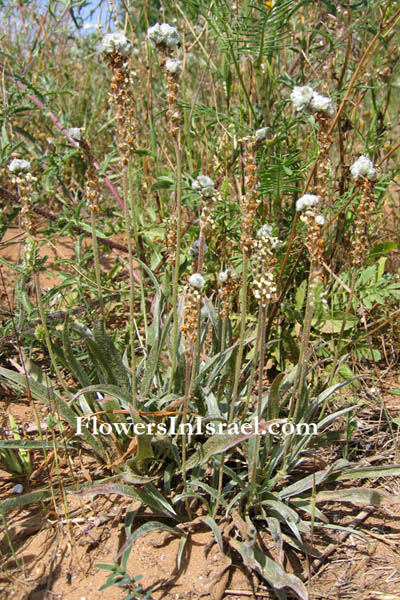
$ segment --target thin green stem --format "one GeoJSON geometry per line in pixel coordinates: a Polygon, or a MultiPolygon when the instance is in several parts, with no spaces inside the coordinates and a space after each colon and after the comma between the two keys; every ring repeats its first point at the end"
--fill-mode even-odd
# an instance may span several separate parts
{"type": "Polygon", "coordinates": [[[105,318],[104,304],[101,286],[101,276],[99,254],[97,238],[96,227],[96,211],[91,209],[91,226],[92,240],[94,263],[95,275],[97,288],[100,311],[103,318],[105,318]]]}
{"type": "Polygon", "coordinates": [[[65,381],[58,367],[55,354],[54,354],[52,345],[51,343],[49,331],[47,326],[46,317],[42,300],[42,294],[40,280],[38,272],[34,272],[33,276],[35,285],[38,308],[45,340],[45,341],[49,354],[52,365],[57,378],[66,394],[67,394],[68,398],[72,398],[72,394],[71,394],[65,381]]]}
{"type": "Polygon", "coordinates": [[[131,382],[132,404],[135,409],[137,406],[136,391],[136,356],[135,352],[136,348],[136,334],[134,325],[135,321],[134,306],[134,281],[133,272],[134,266],[133,262],[132,239],[132,231],[129,196],[129,176],[128,169],[124,169],[123,176],[124,213],[126,237],[127,238],[128,256],[129,280],[129,338],[131,357],[131,382]]]}
{"type": "MultiPolygon", "coordinates": [[[[128,167],[129,189],[129,201],[131,221],[133,228],[133,232],[137,256],[139,256],[139,246],[138,223],[136,212],[136,208],[135,197],[133,191],[134,187],[133,180],[133,171],[131,161],[129,161],[128,167]]],[[[139,285],[141,301],[141,311],[143,316],[144,332],[144,336],[147,341],[148,337],[148,324],[145,295],[143,281],[143,270],[140,266],[138,269],[139,285]]],[[[129,251],[129,245],[128,247],[128,253],[129,251]]]]}
{"type": "Polygon", "coordinates": [[[175,142],[176,170],[176,215],[177,221],[176,244],[175,266],[173,276],[173,294],[172,301],[173,323],[172,348],[172,352],[171,369],[169,385],[169,394],[172,390],[177,363],[178,339],[178,290],[180,263],[180,259],[182,219],[181,206],[182,208],[182,151],[181,147],[180,132],[178,136],[175,142]]]}
{"type": "Polygon", "coordinates": [[[247,253],[243,251],[243,261],[242,284],[241,292],[242,292],[240,333],[239,340],[239,344],[237,352],[235,368],[234,381],[232,392],[229,414],[229,422],[232,422],[235,410],[235,403],[237,399],[242,362],[244,346],[245,334],[247,315],[247,308],[248,266],[249,259],[247,253]]]}
{"type": "MultiPolygon", "coordinates": [[[[186,471],[187,453],[187,448],[188,444],[187,433],[185,426],[187,419],[189,406],[189,402],[195,377],[193,365],[193,356],[194,352],[192,347],[185,357],[185,391],[182,421],[183,428],[182,447],[182,474],[184,493],[187,493],[187,475],[186,471]]],[[[187,513],[191,519],[191,515],[188,497],[185,501],[187,513]]]]}
{"type": "MultiPolygon", "coordinates": [[[[259,358],[258,389],[256,407],[256,415],[259,423],[261,417],[263,382],[263,376],[265,360],[266,309],[265,307],[261,306],[259,311],[258,326],[258,343],[259,345],[258,350],[259,358]]],[[[259,435],[255,435],[255,445],[252,465],[251,470],[250,485],[250,489],[248,502],[248,506],[250,505],[254,496],[256,482],[260,441],[259,435]]]]}
{"type": "Polygon", "coordinates": [[[289,419],[293,418],[295,423],[299,413],[302,394],[301,393],[306,370],[306,361],[305,357],[307,352],[309,342],[313,312],[313,300],[314,288],[313,283],[317,274],[316,272],[317,266],[311,262],[308,286],[305,315],[303,325],[303,329],[299,355],[299,359],[297,371],[293,389],[293,394],[290,406],[289,419]]]}
{"type": "MultiPolygon", "coordinates": [[[[357,272],[355,268],[351,275],[350,291],[346,307],[345,314],[342,321],[338,339],[335,343],[335,350],[332,368],[330,376],[328,381],[327,388],[331,385],[334,377],[336,373],[337,366],[339,361],[339,356],[343,337],[346,325],[351,309],[353,297],[355,289],[356,280],[357,272]]],[[[321,413],[321,417],[324,413],[326,408],[326,404],[328,399],[326,399],[322,408],[321,413]]]]}

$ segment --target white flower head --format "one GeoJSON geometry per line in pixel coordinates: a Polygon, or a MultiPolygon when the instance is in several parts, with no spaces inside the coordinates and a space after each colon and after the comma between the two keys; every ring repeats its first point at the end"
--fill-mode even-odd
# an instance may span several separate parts
{"type": "Polygon", "coordinates": [[[316,112],[324,113],[332,116],[335,111],[335,103],[328,97],[320,94],[314,91],[312,96],[311,103],[311,108],[316,112]]]}
{"type": "Polygon", "coordinates": [[[68,133],[71,138],[75,141],[78,142],[80,142],[82,137],[82,130],[81,128],[73,127],[68,129],[68,133]]]}
{"type": "MultiPolygon", "coordinates": [[[[194,257],[198,256],[199,252],[200,244],[200,240],[198,239],[194,241],[190,249],[189,250],[189,254],[193,257],[194,257]]],[[[207,253],[208,247],[206,243],[207,242],[203,242],[203,251],[205,255],[206,251],[207,253]]]]}
{"type": "Polygon", "coordinates": [[[296,86],[291,93],[290,98],[294,106],[297,111],[302,111],[309,107],[314,93],[314,91],[311,87],[306,85],[307,86],[296,86]]]}
{"type": "Polygon", "coordinates": [[[174,75],[179,74],[182,70],[183,66],[181,60],[173,58],[168,58],[166,62],[165,63],[165,67],[169,73],[173,74],[174,75]]]}
{"type": "Polygon", "coordinates": [[[150,44],[154,46],[163,46],[171,50],[175,49],[179,43],[180,39],[177,29],[167,23],[161,23],[163,24],[156,23],[147,30],[147,38],[150,44]]]}
{"type": "Polygon", "coordinates": [[[373,165],[372,161],[362,154],[357,161],[351,166],[350,170],[353,177],[356,180],[363,176],[367,178],[371,181],[375,181],[377,176],[377,172],[373,165]]]}
{"type": "Polygon", "coordinates": [[[13,173],[18,174],[25,174],[30,172],[31,170],[31,163],[28,161],[21,159],[14,159],[9,163],[8,168],[8,170],[13,173]]]}
{"type": "Polygon", "coordinates": [[[192,182],[192,189],[200,194],[205,197],[209,198],[213,196],[215,192],[214,181],[209,177],[205,175],[200,175],[192,182]]]}
{"type": "Polygon", "coordinates": [[[272,235],[273,229],[273,227],[269,224],[264,224],[257,232],[256,237],[260,239],[267,239],[270,245],[271,249],[275,250],[275,249],[279,248],[282,242],[276,237],[272,235]]]}
{"type": "Polygon", "coordinates": [[[307,207],[309,207],[316,206],[319,202],[320,198],[316,195],[310,194],[306,194],[297,200],[296,205],[296,211],[298,212],[302,210],[307,207]]]}
{"type": "Polygon", "coordinates": [[[227,270],[219,273],[218,278],[220,283],[224,283],[228,280],[229,274],[228,270],[227,270]]]}
{"type": "Polygon", "coordinates": [[[257,237],[260,238],[266,236],[271,236],[273,230],[272,226],[268,224],[264,224],[257,232],[257,237]]]}
{"type": "Polygon", "coordinates": [[[273,250],[277,249],[281,246],[282,242],[281,240],[275,237],[272,237],[271,240],[271,247],[273,250]]]}
{"type": "Polygon", "coordinates": [[[326,221],[325,222],[325,217],[322,215],[316,215],[315,218],[315,222],[320,226],[324,226],[326,221]]]}
{"type": "Polygon", "coordinates": [[[107,34],[102,40],[99,45],[99,50],[102,54],[109,55],[116,53],[118,53],[123,56],[126,57],[130,55],[132,51],[132,45],[130,41],[126,38],[125,34],[121,30],[116,32],[107,34]]]}
{"type": "Polygon", "coordinates": [[[189,285],[194,288],[200,290],[204,287],[205,283],[205,279],[202,276],[202,275],[198,273],[193,273],[189,278],[189,285]]]}
{"type": "Polygon", "coordinates": [[[315,91],[310,86],[306,85],[307,86],[296,86],[291,93],[290,98],[296,110],[301,111],[320,112],[332,116],[335,110],[335,103],[330,98],[315,91]]]}
{"type": "Polygon", "coordinates": [[[257,130],[256,130],[255,134],[255,138],[257,142],[259,142],[263,141],[267,138],[268,132],[270,128],[268,127],[264,127],[257,130]]]}

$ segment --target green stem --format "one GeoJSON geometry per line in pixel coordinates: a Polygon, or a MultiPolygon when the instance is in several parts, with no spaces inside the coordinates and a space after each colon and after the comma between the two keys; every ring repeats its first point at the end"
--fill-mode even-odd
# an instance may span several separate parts
{"type": "Polygon", "coordinates": [[[247,290],[248,284],[247,280],[248,278],[248,253],[243,252],[242,293],[241,315],[240,334],[235,367],[234,382],[232,392],[231,403],[229,413],[229,422],[232,422],[234,415],[234,409],[238,394],[239,382],[241,370],[244,346],[246,322],[247,316],[247,290]]]}
{"type": "Polygon", "coordinates": [[[95,275],[97,287],[99,304],[101,314],[103,318],[105,318],[104,305],[101,287],[101,275],[100,266],[98,245],[97,241],[96,226],[96,211],[91,209],[91,226],[92,240],[94,261],[95,275]]]}
{"type": "Polygon", "coordinates": [[[313,312],[313,299],[312,297],[314,292],[313,285],[313,281],[316,275],[316,265],[311,263],[309,276],[305,315],[304,319],[302,336],[300,348],[298,368],[293,389],[293,394],[290,407],[289,419],[293,418],[296,423],[299,413],[304,379],[306,370],[306,362],[305,358],[309,342],[313,312]]]}
{"type": "Polygon", "coordinates": [[[180,135],[178,132],[178,136],[175,142],[176,168],[176,210],[177,224],[176,247],[175,264],[173,276],[173,296],[172,301],[173,323],[172,350],[171,371],[169,385],[169,393],[171,393],[177,364],[178,326],[178,288],[180,264],[181,233],[182,225],[182,215],[181,211],[182,199],[182,155],[180,135]]]}
{"type": "Polygon", "coordinates": [[[250,406],[252,388],[256,371],[259,354],[260,344],[260,337],[262,333],[260,323],[260,315],[261,309],[260,309],[257,327],[256,340],[254,349],[254,353],[252,365],[249,377],[248,389],[247,392],[246,403],[242,418],[241,420],[244,421],[248,412],[249,404],[250,406]]]}
{"type": "MultiPolygon", "coordinates": [[[[139,258],[139,248],[138,221],[136,215],[136,207],[135,198],[133,192],[134,185],[133,184],[133,177],[131,161],[129,161],[128,167],[129,189],[129,200],[131,220],[133,227],[133,231],[137,255],[139,258]]],[[[147,341],[148,339],[148,326],[146,305],[143,281],[143,269],[138,267],[139,284],[141,300],[141,311],[143,316],[144,330],[144,336],[147,341]]]]}
{"type": "MultiPolygon", "coordinates": [[[[352,273],[351,278],[350,291],[345,313],[344,317],[342,321],[338,339],[335,345],[335,351],[333,363],[331,373],[328,382],[327,387],[331,386],[333,379],[335,375],[339,360],[339,356],[344,332],[346,325],[347,320],[351,310],[353,295],[354,295],[356,280],[357,272],[355,268],[352,273]]],[[[321,410],[321,418],[324,413],[326,409],[328,398],[325,401],[321,410]]]]}
{"type": "MultiPolygon", "coordinates": [[[[265,345],[266,337],[265,339],[266,329],[266,308],[261,305],[259,312],[257,341],[258,341],[259,366],[258,383],[258,390],[256,408],[256,415],[259,423],[261,419],[262,398],[263,386],[263,377],[265,358],[265,345]]],[[[259,435],[255,435],[255,446],[251,471],[250,486],[250,490],[248,502],[248,506],[250,505],[254,494],[256,482],[259,449],[260,447],[260,440],[259,435]]]]}
{"type": "MultiPolygon", "coordinates": [[[[193,365],[193,356],[194,352],[192,347],[189,355],[189,351],[185,357],[185,392],[183,410],[182,423],[184,426],[187,422],[189,403],[195,375],[193,365]],[[191,360],[189,359],[191,354],[191,360]]],[[[188,444],[186,428],[183,428],[182,447],[182,474],[184,493],[187,493],[187,475],[186,471],[187,453],[187,448],[188,444]]],[[[189,499],[186,497],[185,504],[187,513],[191,519],[191,515],[189,503],[189,499]]]]}
{"type": "Polygon", "coordinates": [[[33,274],[37,300],[38,308],[45,339],[46,344],[49,354],[52,365],[57,378],[66,394],[67,394],[68,398],[73,398],[64,379],[62,376],[57,364],[55,355],[53,351],[49,333],[47,325],[45,313],[43,304],[42,299],[42,295],[39,275],[38,271],[33,274]]]}
{"type": "Polygon", "coordinates": [[[135,409],[137,407],[136,390],[136,373],[135,346],[136,334],[134,326],[135,319],[134,310],[134,283],[133,270],[134,266],[133,262],[132,239],[132,233],[130,209],[129,194],[129,177],[128,170],[124,168],[123,177],[124,213],[128,253],[129,283],[129,337],[131,357],[131,382],[132,404],[135,409]]]}

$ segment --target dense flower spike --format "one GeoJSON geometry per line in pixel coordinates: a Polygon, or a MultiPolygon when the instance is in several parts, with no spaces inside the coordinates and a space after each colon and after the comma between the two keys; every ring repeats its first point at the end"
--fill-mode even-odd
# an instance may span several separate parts
{"type": "Polygon", "coordinates": [[[183,68],[182,61],[176,58],[171,58],[171,53],[177,46],[179,42],[179,35],[176,28],[166,23],[161,24],[157,23],[147,30],[147,38],[150,44],[156,47],[160,54],[159,62],[160,66],[166,70],[168,91],[167,96],[168,106],[167,115],[169,131],[173,138],[177,139],[180,134],[181,114],[178,104],[179,86],[179,78],[183,68]]]}
{"type": "Polygon", "coordinates": [[[257,237],[253,242],[253,256],[252,260],[253,266],[253,293],[255,298],[260,301],[261,306],[266,307],[271,300],[275,300],[275,294],[277,289],[274,274],[274,269],[276,262],[276,258],[274,252],[280,245],[281,241],[272,235],[273,228],[270,224],[265,224],[257,231],[257,237]]]}
{"type": "Polygon", "coordinates": [[[333,101],[328,97],[322,95],[314,91],[311,101],[311,108],[316,112],[331,116],[335,113],[335,105],[333,101]]]}
{"type": "Polygon", "coordinates": [[[355,238],[353,254],[353,265],[358,269],[363,263],[364,257],[368,250],[368,243],[367,232],[369,216],[373,211],[375,206],[374,189],[374,183],[377,177],[377,172],[372,162],[368,157],[361,155],[357,161],[350,168],[351,173],[357,184],[361,190],[361,198],[357,213],[355,225],[355,238]]]}
{"type": "Polygon", "coordinates": [[[335,111],[335,104],[330,98],[322,95],[315,91],[311,87],[306,85],[307,86],[296,86],[291,93],[290,98],[294,106],[297,111],[306,111],[318,113],[329,116],[333,115],[335,111]]]}
{"type": "Polygon", "coordinates": [[[214,228],[214,221],[212,216],[215,200],[214,196],[215,192],[214,181],[208,176],[200,174],[192,183],[192,189],[198,193],[199,193],[202,198],[202,205],[200,219],[200,226],[203,234],[209,233],[214,228]]]}
{"type": "Polygon", "coordinates": [[[8,170],[13,173],[16,174],[26,174],[30,172],[31,170],[31,164],[30,162],[23,159],[13,159],[9,164],[8,166],[8,170]]]}
{"type": "Polygon", "coordinates": [[[175,263],[175,257],[177,237],[177,218],[175,214],[172,214],[166,222],[166,243],[168,254],[168,262],[172,267],[175,263]]]}
{"type": "Polygon", "coordinates": [[[161,24],[157,23],[147,29],[147,38],[150,44],[154,46],[161,47],[168,50],[174,50],[178,45],[180,41],[179,35],[177,29],[167,23],[163,23],[161,24]]]}
{"type": "Polygon", "coordinates": [[[320,199],[317,195],[310,194],[306,194],[297,200],[296,205],[296,211],[302,211],[303,209],[307,207],[311,207],[315,206],[319,203],[320,199]]]}
{"type": "Polygon", "coordinates": [[[205,280],[202,275],[198,273],[193,273],[189,278],[189,285],[193,288],[200,290],[204,287],[205,283],[205,280]]]}
{"type": "Polygon", "coordinates": [[[127,166],[132,149],[135,145],[135,141],[137,129],[137,121],[135,113],[135,102],[132,91],[133,87],[133,82],[127,59],[132,52],[132,45],[122,32],[114,32],[116,33],[106,35],[99,47],[104,59],[112,69],[113,77],[111,84],[111,95],[116,107],[116,116],[119,147],[120,154],[123,166],[127,166]]]}
{"type": "Polygon", "coordinates": [[[32,203],[32,191],[33,185],[36,179],[31,173],[31,164],[28,160],[14,158],[8,165],[8,170],[13,174],[12,181],[17,187],[21,205],[21,225],[24,232],[30,236],[35,235],[35,230],[32,217],[31,205],[32,203]]]}
{"type": "Polygon", "coordinates": [[[319,196],[312,194],[306,194],[298,199],[296,205],[296,210],[302,213],[300,218],[307,226],[307,231],[306,246],[310,255],[310,261],[318,265],[321,265],[324,245],[321,233],[321,229],[325,224],[325,216],[316,213],[316,208],[320,203],[321,199],[319,196]]]}
{"type": "Polygon", "coordinates": [[[202,297],[201,290],[195,288],[187,284],[185,291],[184,323],[181,327],[181,330],[186,339],[190,341],[191,344],[195,344],[197,337],[197,331],[198,317],[201,306],[201,299],[202,297]]]}
{"type": "MultiPolygon", "coordinates": [[[[330,132],[330,121],[335,111],[335,104],[330,98],[322,95],[315,91],[309,85],[304,86],[296,86],[291,93],[290,98],[294,106],[297,111],[306,111],[315,115],[315,120],[319,123],[318,136],[318,154],[317,163],[318,167],[315,171],[314,183],[315,189],[318,194],[328,206],[330,205],[329,194],[327,190],[327,182],[329,179],[329,169],[330,165],[329,156],[329,150],[332,140],[330,132]]],[[[302,199],[299,199],[296,209],[299,211],[303,209],[302,199]]]]}
{"type": "Polygon", "coordinates": [[[121,30],[116,32],[107,34],[102,40],[99,45],[98,48],[101,53],[107,55],[112,55],[117,53],[124,57],[128,57],[132,51],[132,45],[130,41],[126,38],[125,34],[121,30]]]}
{"type": "Polygon", "coordinates": [[[224,271],[220,272],[218,275],[218,281],[220,289],[219,293],[221,301],[221,307],[220,312],[221,318],[225,318],[229,317],[230,310],[234,296],[240,284],[239,277],[238,273],[229,267],[224,271]]]}
{"type": "Polygon", "coordinates": [[[352,175],[355,180],[359,180],[360,178],[364,177],[371,181],[375,181],[377,177],[377,172],[373,165],[372,161],[362,154],[357,161],[351,166],[350,170],[352,175]]]}
{"type": "Polygon", "coordinates": [[[84,189],[88,207],[91,212],[98,213],[100,209],[101,192],[97,169],[94,167],[95,157],[94,157],[91,149],[86,140],[81,139],[79,143],[79,147],[81,151],[81,157],[85,160],[87,164],[86,179],[84,189]]]}
{"type": "Polygon", "coordinates": [[[199,175],[196,180],[193,181],[192,185],[192,189],[196,191],[203,196],[207,198],[213,196],[215,192],[214,184],[213,180],[209,177],[205,175],[199,175]]]}
{"type": "Polygon", "coordinates": [[[258,191],[259,181],[256,172],[256,154],[259,143],[255,137],[245,138],[241,140],[244,145],[244,154],[245,190],[245,194],[241,199],[242,226],[241,227],[241,243],[243,251],[250,256],[252,251],[253,235],[253,222],[258,207],[260,203],[260,199],[258,195],[258,191]]]}
{"type": "Polygon", "coordinates": [[[82,130],[81,128],[73,127],[68,129],[68,133],[70,137],[70,138],[79,143],[81,141],[82,137],[82,130]]]}
{"type": "Polygon", "coordinates": [[[165,63],[165,67],[167,71],[173,75],[177,75],[178,74],[182,71],[183,67],[182,61],[178,59],[172,58],[168,58],[165,63]]]}
{"type": "Polygon", "coordinates": [[[297,111],[302,111],[309,107],[313,96],[314,91],[311,87],[306,85],[307,86],[295,86],[290,96],[291,102],[292,100],[293,105],[297,111]]]}

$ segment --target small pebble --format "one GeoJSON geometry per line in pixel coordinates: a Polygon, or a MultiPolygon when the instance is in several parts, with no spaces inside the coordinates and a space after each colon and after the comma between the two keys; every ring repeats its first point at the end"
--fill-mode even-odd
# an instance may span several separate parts
{"type": "Polygon", "coordinates": [[[12,489],[12,493],[17,494],[22,494],[24,490],[23,486],[20,484],[16,484],[12,489]]]}

